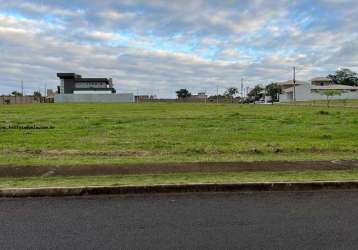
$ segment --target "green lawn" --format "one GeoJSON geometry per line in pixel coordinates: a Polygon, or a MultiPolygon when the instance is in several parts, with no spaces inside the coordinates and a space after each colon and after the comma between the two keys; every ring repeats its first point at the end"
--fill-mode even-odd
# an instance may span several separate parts
{"type": "Polygon", "coordinates": [[[125,163],[163,162],[283,160],[313,160],[358,159],[358,109],[281,105],[196,104],[182,103],[147,103],[145,104],[45,104],[23,105],[0,105],[0,165],[28,165],[32,164],[47,165],[125,163]]]}
{"type": "Polygon", "coordinates": [[[72,177],[42,177],[20,178],[0,178],[0,188],[36,187],[65,187],[88,186],[139,186],[165,184],[184,184],[207,183],[244,183],[277,182],[300,182],[323,181],[351,181],[358,180],[358,170],[340,170],[338,171],[290,171],[270,172],[266,171],[256,172],[243,172],[203,173],[188,173],[166,174],[109,176],[94,176],[72,177]]]}
{"type": "MultiPolygon", "coordinates": [[[[353,107],[358,108],[358,100],[356,99],[346,100],[348,99],[344,99],[340,100],[330,100],[330,106],[343,107],[353,107]]],[[[307,101],[299,102],[301,101],[296,102],[296,105],[308,105],[323,106],[327,106],[327,101],[325,100],[314,100],[312,101],[307,101]]],[[[292,102],[291,104],[293,104],[292,102]]]]}

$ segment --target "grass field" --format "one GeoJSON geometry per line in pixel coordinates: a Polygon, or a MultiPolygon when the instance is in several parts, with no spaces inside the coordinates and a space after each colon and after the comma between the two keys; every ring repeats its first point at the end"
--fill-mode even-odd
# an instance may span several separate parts
{"type": "Polygon", "coordinates": [[[328,171],[278,171],[272,172],[268,171],[250,172],[194,173],[157,174],[128,175],[110,176],[95,176],[51,177],[6,178],[0,178],[0,188],[36,187],[65,187],[88,186],[139,186],[148,185],[171,184],[186,184],[209,183],[239,183],[282,182],[300,182],[323,181],[351,181],[358,180],[358,170],[330,170],[328,171]]]}
{"type": "MultiPolygon", "coordinates": [[[[354,99],[349,100],[345,99],[341,99],[343,100],[330,100],[329,102],[329,106],[332,107],[351,107],[358,108],[358,100],[354,99]]],[[[296,105],[304,105],[317,106],[321,106],[326,107],[327,105],[327,100],[314,100],[310,101],[298,101],[294,104],[296,105]]],[[[292,104],[294,103],[284,103],[287,104],[292,104]]]]}
{"type": "Polygon", "coordinates": [[[281,105],[196,104],[160,103],[146,104],[45,104],[23,105],[0,105],[0,165],[48,165],[124,163],[166,162],[287,160],[319,160],[358,159],[358,109],[346,108],[333,108],[281,105]]]}

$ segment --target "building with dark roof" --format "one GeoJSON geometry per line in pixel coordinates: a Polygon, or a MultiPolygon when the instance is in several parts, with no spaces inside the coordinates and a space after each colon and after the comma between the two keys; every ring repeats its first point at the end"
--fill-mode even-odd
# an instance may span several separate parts
{"type": "Polygon", "coordinates": [[[117,93],[113,86],[112,79],[110,78],[82,78],[82,76],[74,73],[57,73],[57,75],[61,81],[58,87],[58,93],[61,94],[108,94],[117,93]]]}

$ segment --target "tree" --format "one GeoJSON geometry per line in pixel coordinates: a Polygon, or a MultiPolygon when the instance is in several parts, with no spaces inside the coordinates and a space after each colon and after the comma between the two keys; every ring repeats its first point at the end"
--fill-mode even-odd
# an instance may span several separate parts
{"type": "Polygon", "coordinates": [[[356,73],[349,69],[344,68],[342,69],[337,70],[335,74],[332,74],[328,75],[328,78],[332,79],[332,80],[335,84],[339,84],[353,86],[358,86],[358,80],[357,73],[356,73]]]}
{"type": "Polygon", "coordinates": [[[231,88],[227,88],[227,89],[224,93],[225,96],[233,98],[237,93],[238,95],[238,89],[234,87],[229,87],[231,88]]]}
{"type": "Polygon", "coordinates": [[[248,96],[249,98],[255,100],[253,101],[257,101],[260,100],[263,96],[263,95],[262,91],[264,90],[260,85],[256,85],[248,94],[248,96]]]}
{"type": "Polygon", "coordinates": [[[191,93],[186,89],[181,89],[177,91],[176,92],[178,99],[181,99],[186,98],[191,96],[191,93]]]}
{"type": "Polygon", "coordinates": [[[233,102],[234,97],[237,93],[238,95],[238,89],[234,87],[229,87],[229,89],[228,87],[224,93],[224,96],[228,98],[231,98],[232,102],[233,102]]]}
{"type": "Polygon", "coordinates": [[[37,100],[39,100],[42,96],[40,92],[36,91],[33,93],[34,98],[37,100]]]}
{"type": "Polygon", "coordinates": [[[325,95],[327,99],[327,107],[330,107],[330,103],[331,99],[330,98],[334,96],[340,96],[342,93],[342,91],[338,90],[325,90],[319,93],[322,95],[325,95]]]}
{"type": "Polygon", "coordinates": [[[278,101],[279,99],[278,97],[282,92],[281,86],[275,83],[270,83],[272,84],[267,85],[265,89],[266,89],[266,94],[271,97],[271,102],[273,103],[274,101],[278,101]]]}
{"type": "Polygon", "coordinates": [[[11,95],[16,96],[23,96],[22,93],[15,91],[14,90],[11,94],[11,95]]]}

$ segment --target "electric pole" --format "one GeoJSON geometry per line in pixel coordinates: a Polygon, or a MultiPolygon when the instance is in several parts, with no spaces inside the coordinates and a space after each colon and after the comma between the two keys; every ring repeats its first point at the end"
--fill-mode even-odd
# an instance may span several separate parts
{"type": "Polygon", "coordinates": [[[216,91],[217,89],[217,96],[216,94],[217,98],[217,105],[219,102],[219,90],[218,85],[216,91]]]}
{"type": "Polygon", "coordinates": [[[24,89],[23,84],[23,80],[21,80],[21,93],[23,97],[24,95],[24,89]]]}
{"type": "Polygon", "coordinates": [[[245,97],[244,96],[243,89],[244,91],[243,78],[241,78],[241,79],[241,98],[245,97]]]}
{"type": "Polygon", "coordinates": [[[296,102],[296,67],[293,67],[293,101],[296,102]]]}
{"type": "Polygon", "coordinates": [[[207,92],[205,88],[204,90],[205,100],[205,105],[207,102],[207,97],[206,92],[207,92]]]}

